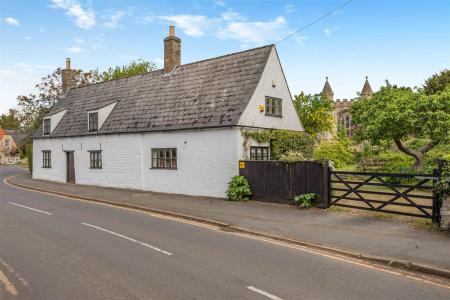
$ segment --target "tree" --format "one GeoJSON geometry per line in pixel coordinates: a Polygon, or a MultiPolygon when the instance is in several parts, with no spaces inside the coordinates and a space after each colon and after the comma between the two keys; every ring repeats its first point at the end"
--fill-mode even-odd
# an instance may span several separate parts
{"type": "Polygon", "coordinates": [[[121,78],[128,77],[140,74],[147,73],[156,69],[156,65],[152,62],[146,61],[141,58],[140,59],[131,61],[128,65],[121,66],[116,66],[115,68],[111,68],[111,67],[107,70],[102,72],[100,76],[102,81],[113,80],[121,78]]]}
{"type": "MultiPolygon", "coordinates": [[[[62,82],[61,78],[62,70],[59,68],[51,74],[42,78],[40,83],[36,84],[38,92],[37,94],[21,95],[17,97],[18,105],[20,112],[22,124],[25,127],[28,134],[32,134],[40,125],[43,117],[48,113],[50,109],[60,97],[62,93],[62,82]]],[[[93,83],[100,81],[100,77],[97,71],[84,72],[81,70],[75,70],[74,78],[76,86],[80,86],[93,83]]]]}
{"type": "Polygon", "coordinates": [[[0,128],[7,129],[19,130],[21,127],[21,123],[19,115],[19,112],[15,109],[10,109],[7,114],[2,114],[0,117],[0,128]]]}
{"type": "Polygon", "coordinates": [[[422,88],[424,93],[428,95],[436,94],[436,93],[444,91],[446,87],[450,86],[450,70],[445,69],[439,73],[437,73],[428,78],[422,88]]]}
{"type": "Polygon", "coordinates": [[[412,167],[416,171],[422,171],[424,166],[424,155],[438,144],[450,141],[450,99],[450,87],[447,87],[444,91],[429,95],[422,91],[416,92],[409,88],[405,87],[398,87],[387,82],[385,86],[381,87],[379,91],[373,94],[372,98],[362,98],[353,104],[351,110],[352,117],[357,126],[355,136],[359,140],[370,140],[372,143],[377,144],[384,140],[390,140],[394,142],[399,150],[414,158],[414,163],[412,167]],[[428,139],[427,143],[415,149],[406,145],[405,141],[411,137],[428,139]]]}
{"type": "Polygon", "coordinates": [[[325,97],[319,94],[313,95],[306,95],[302,92],[294,97],[294,106],[306,132],[314,137],[318,137],[318,134],[332,130],[333,126],[333,118],[332,116],[333,106],[332,102],[325,97]]]}

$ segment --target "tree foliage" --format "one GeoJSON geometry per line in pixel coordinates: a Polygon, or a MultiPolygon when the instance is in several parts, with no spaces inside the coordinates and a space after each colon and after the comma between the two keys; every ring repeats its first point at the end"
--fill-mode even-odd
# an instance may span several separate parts
{"type": "Polygon", "coordinates": [[[107,70],[102,72],[100,75],[102,81],[113,80],[128,77],[145,73],[152,71],[156,69],[156,65],[152,62],[146,61],[140,58],[141,59],[131,61],[128,65],[118,66],[113,68],[111,67],[107,70]]]}
{"type": "MultiPolygon", "coordinates": [[[[41,82],[35,85],[38,92],[36,94],[22,95],[17,97],[19,111],[22,123],[28,134],[32,134],[40,125],[43,117],[48,113],[50,109],[58,100],[62,94],[62,71],[60,67],[51,74],[41,78],[41,82]]],[[[80,86],[97,82],[101,79],[96,71],[84,72],[78,69],[74,71],[74,79],[76,86],[80,86]]]]}
{"type": "Polygon", "coordinates": [[[8,113],[0,115],[0,128],[7,129],[19,130],[21,127],[21,122],[20,118],[19,113],[16,109],[9,109],[8,113]]]}
{"type": "Polygon", "coordinates": [[[294,97],[294,106],[306,132],[316,138],[320,133],[331,131],[333,127],[333,118],[332,116],[333,106],[332,102],[325,97],[319,94],[313,95],[307,95],[302,92],[294,97]]]}
{"type": "Polygon", "coordinates": [[[413,167],[415,171],[423,171],[423,156],[438,144],[450,141],[450,134],[448,128],[450,128],[450,86],[441,92],[434,94],[428,95],[421,91],[416,92],[409,88],[395,86],[386,81],[386,86],[381,87],[379,91],[373,94],[372,98],[362,98],[353,104],[351,110],[353,120],[357,125],[355,136],[359,140],[369,140],[374,144],[378,144],[384,140],[390,140],[394,142],[399,150],[414,158],[414,163],[413,167]],[[411,137],[429,139],[426,144],[416,149],[414,149],[405,144],[405,141],[411,137]]]}
{"type": "Polygon", "coordinates": [[[450,85],[450,70],[445,69],[439,73],[437,73],[433,75],[425,81],[425,83],[423,86],[423,91],[426,95],[430,95],[442,92],[450,85]]]}

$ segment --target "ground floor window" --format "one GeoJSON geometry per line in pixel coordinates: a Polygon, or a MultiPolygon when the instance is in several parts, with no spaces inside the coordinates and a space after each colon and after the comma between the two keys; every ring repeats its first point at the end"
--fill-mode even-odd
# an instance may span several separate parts
{"type": "Polygon", "coordinates": [[[43,157],[42,166],[44,168],[51,168],[51,151],[47,150],[43,150],[45,151],[42,151],[42,159],[43,157]]]}
{"type": "Polygon", "coordinates": [[[269,160],[269,147],[252,147],[254,146],[250,147],[250,160],[269,160]]]}
{"type": "Polygon", "coordinates": [[[102,152],[100,151],[90,151],[90,168],[93,169],[101,169],[102,167],[102,152]]]}
{"type": "Polygon", "coordinates": [[[152,157],[152,168],[174,169],[178,168],[177,167],[177,149],[175,148],[153,148],[151,149],[152,157]]]}

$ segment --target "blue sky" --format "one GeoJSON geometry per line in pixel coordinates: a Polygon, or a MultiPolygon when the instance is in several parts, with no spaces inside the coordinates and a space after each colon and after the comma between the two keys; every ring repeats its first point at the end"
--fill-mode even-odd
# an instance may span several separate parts
{"type": "MultiPolygon", "coordinates": [[[[301,1],[249,0],[234,1],[228,0],[167,1],[43,0],[0,0],[0,43],[0,113],[15,105],[17,95],[30,93],[41,77],[52,72],[58,66],[63,67],[65,57],[72,57],[72,67],[86,70],[126,64],[131,60],[141,57],[161,65],[163,54],[162,39],[167,35],[169,24],[175,24],[177,34],[182,40],[182,64],[275,42],[279,40],[343,3],[345,0],[301,1]]],[[[277,49],[292,93],[297,94],[302,90],[308,93],[321,92],[325,76],[329,76],[336,98],[352,98],[363,87],[364,77],[368,76],[373,88],[377,89],[387,79],[400,85],[415,86],[422,84],[424,79],[432,74],[450,66],[450,1],[378,0],[353,0],[350,4],[295,36],[277,45],[277,49]]]]}

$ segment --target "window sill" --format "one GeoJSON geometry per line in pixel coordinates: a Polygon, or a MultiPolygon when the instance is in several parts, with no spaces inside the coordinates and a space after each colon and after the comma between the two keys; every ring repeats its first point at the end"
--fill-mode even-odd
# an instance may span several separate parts
{"type": "Polygon", "coordinates": [[[48,166],[42,166],[42,168],[51,169],[51,165],[50,167],[48,166]]]}
{"type": "Polygon", "coordinates": [[[172,168],[158,167],[152,167],[149,169],[164,170],[178,170],[178,168],[172,168]]]}
{"type": "Polygon", "coordinates": [[[272,114],[267,114],[266,112],[265,116],[274,117],[281,118],[284,116],[280,115],[272,114]]]}
{"type": "Polygon", "coordinates": [[[90,167],[90,169],[102,169],[102,167],[90,167]]]}

